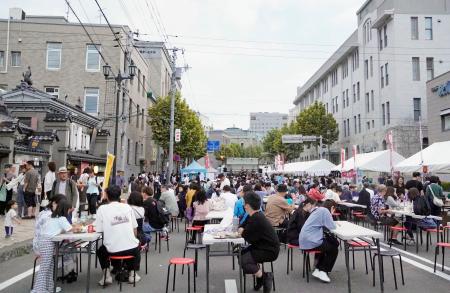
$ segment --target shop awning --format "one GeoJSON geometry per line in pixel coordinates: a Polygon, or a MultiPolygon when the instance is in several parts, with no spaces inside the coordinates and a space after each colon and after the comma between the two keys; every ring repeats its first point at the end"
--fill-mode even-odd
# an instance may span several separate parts
{"type": "Polygon", "coordinates": [[[106,164],[106,158],[104,158],[96,156],[90,154],[75,152],[69,152],[67,155],[68,159],[74,161],[84,162],[102,164],[106,164]]]}

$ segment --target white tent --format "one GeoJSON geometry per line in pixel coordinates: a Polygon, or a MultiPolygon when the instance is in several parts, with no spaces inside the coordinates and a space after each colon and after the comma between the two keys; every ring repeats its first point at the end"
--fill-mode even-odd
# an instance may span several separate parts
{"type": "MultiPolygon", "coordinates": [[[[366,171],[383,172],[391,172],[390,163],[390,150],[385,150],[383,151],[374,152],[358,154],[356,156],[356,163],[353,157],[350,158],[344,162],[344,168],[342,168],[342,164],[338,164],[333,170],[340,171],[346,171],[355,170],[355,162],[358,170],[366,171]]],[[[392,153],[392,167],[404,160],[405,158],[396,152],[394,150],[392,153]]]]}
{"type": "Polygon", "coordinates": [[[285,164],[282,173],[287,174],[297,174],[306,173],[312,175],[328,175],[335,166],[335,165],[325,159],[321,159],[323,160],[318,160],[302,162],[296,162],[285,164]]]}
{"type": "Polygon", "coordinates": [[[395,165],[394,169],[397,171],[406,172],[422,171],[422,166],[427,166],[429,172],[446,171],[450,171],[450,141],[443,142],[434,143],[426,148],[401,162],[395,165]]]}

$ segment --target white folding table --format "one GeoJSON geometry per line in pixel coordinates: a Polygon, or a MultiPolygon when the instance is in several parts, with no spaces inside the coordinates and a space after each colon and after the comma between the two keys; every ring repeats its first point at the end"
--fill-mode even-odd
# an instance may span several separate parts
{"type": "Polygon", "coordinates": [[[357,204],[349,202],[341,201],[337,203],[338,205],[345,206],[347,210],[347,219],[349,219],[350,221],[351,215],[351,210],[354,208],[360,208],[364,209],[368,208],[364,205],[357,204]]]}
{"type": "Polygon", "coordinates": [[[75,241],[86,242],[89,244],[86,246],[88,257],[88,263],[86,280],[86,293],[88,293],[90,289],[90,278],[91,258],[91,254],[92,244],[100,239],[103,234],[95,232],[93,233],[63,233],[55,236],[50,239],[55,243],[56,249],[54,259],[55,257],[54,264],[54,288],[53,292],[56,292],[57,270],[57,263],[59,252],[60,247],[60,243],[64,241],[74,242],[75,241]]]}
{"type": "Polygon", "coordinates": [[[348,292],[350,293],[351,291],[350,265],[349,264],[349,246],[348,242],[356,238],[365,238],[363,237],[373,238],[377,247],[378,259],[379,264],[378,265],[379,271],[381,292],[384,292],[384,288],[382,278],[382,271],[380,249],[380,241],[379,239],[383,237],[382,233],[354,224],[347,221],[335,221],[336,225],[336,229],[331,231],[334,234],[340,239],[344,241],[345,247],[345,260],[347,272],[348,280],[348,292]]]}
{"type": "Polygon", "coordinates": [[[211,251],[210,248],[211,245],[223,243],[227,244],[231,243],[238,246],[238,251],[237,253],[239,265],[238,273],[239,275],[239,284],[240,292],[243,292],[242,282],[241,263],[241,247],[245,242],[244,238],[232,238],[218,239],[214,238],[213,233],[221,228],[219,224],[210,224],[205,226],[203,235],[202,242],[206,247],[206,283],[207,293],[209,293],[209,275],[210,269],[209,267],[210,257],[225,256],[233,256],[233,258],[236,253],[232,251],[211,251]]]}

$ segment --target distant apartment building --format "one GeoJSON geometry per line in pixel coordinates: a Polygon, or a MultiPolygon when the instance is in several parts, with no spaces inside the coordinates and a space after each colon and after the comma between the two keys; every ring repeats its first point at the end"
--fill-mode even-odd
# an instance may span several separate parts
{"type": "Polygon", "coordinates": [[[108,152],[113,153],[116,103],[116,81],[106,81],[102,70],[105,63],[111,66],[113,73],[127,74],[129,62],[137,66],[136,75],[133,80],[123,82],[119,105],[119,122],[117,168],[131,174],[149,167],[145,158],[149,157],[153,150],[146,138],[148,127],[146,121],[146,110],[154,101],[150,84],[153,78],[150,65],[133,45],[132,33],[129,27],[122,25],[112,25],[113,33],[107,25],[99,24],[84,24],[91,37],[91,41],[80,24],[69,22],[63,16],[35,16],[27,15],[19,8],[10,9],[10,18],[0,20],[0,78],[0,88],[10,90],[18,84],[24,72],[30,67],[32,73],[33,87],[82,109],[87,113],[100,119],[99,131],[107,130],[110,134],[103,156],[108,152]],[[102,60],[101,53],[107,61],[102,60]],[[121,47],[115,39],[120,41],[121,47]]]}
{"type": "Polygon", "coordinates": [[[261,112],[256,112],[254,113],[250,113],[250,126],[249,130],[253,132],[257,133],[263,137],[272,129],[282,128],[286,124],[288,123],[288,114],[279,113],[261,112]]]}
{"type": "MultiPolygon", "coordinates": [[[[295,116],[316,101],[323,102],[328,113],[332,113],[339,126],[339,140],[324,151],[325,156],[330,154],[330,159],[335,162],[339,162],[339,151],[342,146],[346,151],[347,157],[351,156],[352,145],[356,145],[358,152],[368,152],[387,149],[386,134],[393,132],[394,149],[405,157],[412,155],[420,149],[419,124],[423,125],[424,145],[428,144],[427,124],[430,118],[427,114],[427,97],[426,82],[450,69],[448,58],[450,39],[450,0],[367,0],[357,12],[358,27],[338,49],[305,84],[297,88],[297,94],[294,102],[295,108],[290,110],[290,114],[295,116]]],[[[316,159],[318,155],[313,148],[302,153],[300,160],[316,159]]],[[[430,115],[440,115],[429,111],[430,115]]]]}
{"type": "Polygon", "coordinates": [[[435,142],[450,141],[450,71],[449,71],[427,82],[427,98],[428,120],[428,134],[430,144],[435,142]]]}

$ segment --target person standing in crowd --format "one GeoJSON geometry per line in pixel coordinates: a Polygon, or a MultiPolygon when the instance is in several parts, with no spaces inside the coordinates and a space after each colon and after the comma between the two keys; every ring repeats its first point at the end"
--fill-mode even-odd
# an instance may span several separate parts
{"type": "Polygon", "coordinates": [[[332,271],[333,268],[338,255],[338,249],[339,243],[329,231],[336,229],[336,225],[331,214],[335,212],[335,202],[331,200],[326,200],[323,207],[315,207],[311,209],[310,214],[303,226],[299,235],[299,244],[302,250],[319,250],[322,252],[316,255],[316,266],[312,275],[324,282],[328,283],[331,281],[328,274],[332,271]]]}
{"type": "MultiPolygon", "coordinates": [[[[103,232],[103,245],[97,251],[97,256],[103,271],[102,278],[99,282],[101,286],[112,283],[112,279],[110,271],[110,265],[109,256],[126,256],[130,255],[134,257],[133,259],[124,261],[125,265],[129,272],[129,282],[133,283],[134,281],[139,282],[141,278],[132,271],[139,271],[140,258],[139,240],[136,238],[138,225],[136,220],[134,211],[128,204],[120,203],[121,189],[117,186],[113,185],[106,189],[107,204],[101,205],[97,211],[95,227],[97,232],[103,232]]],[[[111,264],[115,267],[115,263],[111,264]]]]}
{"type": "Polygon", "coordinates": [[[4,175],[1,180],[0,185],[4,183],[6,190],[6,194],[5,201],[0,202],[0,214],[3,215],[5,214],[5,209],[8,203],[8,202],[12,200],[13,193],[13,189],[12,188],[8,188],[7,185],[11,183],[16,177],[15,172],[15,167],[9,164],[8,163],[5,167],[4,171],[4,175]]]}
{"type": "Polygon", "coordinates": [[[35,218],[36,196],[36,190],[38,186],[39,182],[39,174],[34,167],[34,161],[27,161],[26,166],[26,170],[24,181],[24,198],[27,209],[27,219],[35,218]]]}
{"type": "Polygon", "coordinates": [[[248,192],[244,194],[244,206],[245,210],[248,215],[248,218],[244,225],[238,229],[238,232],[250,245],[242,251],[241,260],[241,264],[244,274],[253,274],[256,278],[256,283],[254,288],[257,292],[263,286],[263,293],[269,293],[272,289],[273,275],[269,272],[263,272],[259,264],[266,262],[274,262],[278,257],[280,248],[280,244],[277,236],[271,224],[260,210],[261,204],[261,200],[260,196],[253,192],[248,192]]]}
{"type": "Polygon", "coordinates": [[[100,198],[100,185],[98,181],[98,179],[95,175],[92,169],[86,167],[85,171],[87,172],[88,176],[86,183],[86,196],[88,204],[88,211],[90,215],[94,215],[96,214],[97,204],[100,198]]]}
{"type": "Polygon", "coordinates": [[[125,182],[124,171],[120,170],[117,171],[115,185],[118,186],[122,191],[125,186],[125,182]]]}
{"type": "Polygon", "coordinates": [[[189,185],[189,180],[190,182],[188,175],[186,174],[184,174],[183,181],[184,185],[189,185]]]}
{"type": "Polygon", "coordinates": [[[411,180],[407,181],[405,185],[405,189],[408,190],[413,187],[417,188],[418,189],[420,193],[424,193],[423,182],[422,184],[421,177],[421,173],[419,172],[413,172],[412,175],[413,178],[411,180]]]}
{"type": "Polygon", "coordinates": [[[185,185],[179,184],[177,187],[177,195],[176,193],[178,207],[180,216],[183,217],[185,216],[186,204],[186,195],[188,187],[185,185]]]}
{"type": "Polygon", "coordinates": [[[17,199],[16,199],[18,206],[18,215],[21,219],[27,215],[27,211],[24,199],[23,188],[24,184],[25,172],[26,172],[25,165],[20,165],[19,169],[19,173],[17,177],[10,181],[6,186],[7,189],[11,189],[12,190],[17,189],[17,199]]]}
{"type": "Polygon", "coordinates": [[[56,166],[55,162],[49,162],[47,165],[49,169],[44,178],[44,193],[47,199],[50,197],[53,184],[56,179],[55,173],[56,169],[56,166]]]}
{"type": "Polygon", "coordinates": [[[441,205],[440,205],[436,203],[440,201],[439,200],[443,203],[445,202],[445,197],[443,193],[443,190],[439,183],[440,183],[439,177],[435,176],[431,176],[430,179],[430,183],[427,187],[425,193],[427,199],[430,205],[431,211],[431,215],[436,216],[441,216],[441,205]]]}
{"type": "Polygon", "coordinates": [[[6,214],[4,223],[5,229],[5,238],[9,238],[13,235],[14,224],[20,224],[20,222],[18,218],[16,208],[17,210],[18,206],[17,203],[13,200],[9,200],[6,205],[6,214]]]}
{"type": "Polygon", "coordinates": [[[161,187],[161,195],[159,200],[163,202],[165,206],[170,213],[172,217],[177,217],[179,213],[179,210],[176,197],[174,193],[174,190],[170,188],[171,186],[167,184],[163,184],[161,187]]]}
{"type": "Polygon", "coordinates": [[[77,212],[79,208],[79,195],[77,186],[75,182],[68,178],[68,172],[66,167],[60,167],[58,171],[58,177],[54,183],[52,189],[51,194],[51,198],[57,194],[63,194],[66,198],[67,202],[71,204],[71,208],[69,212],[69,222],[71,222],[72,217],[77,217],[77,212]]]}

